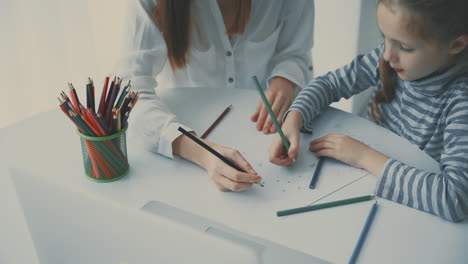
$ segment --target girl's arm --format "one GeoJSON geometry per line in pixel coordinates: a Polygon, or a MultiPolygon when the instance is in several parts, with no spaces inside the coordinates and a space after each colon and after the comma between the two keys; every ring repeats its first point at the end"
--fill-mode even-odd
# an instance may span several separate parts
{"type": "MultiPolygon", "coordinates": [[[[441,173],[433,173],[421,170],[405,164],[397,160],[391,159],[386,163],[379,178],[376,190],[376,194],[381,197],[424,211],[435,214],[451,221],[459,221],[467,218],[468,214],[468,94],[462,92],[451,99],[448,109],[450,109],[446,119],[446,125],[443,137],[443,147],[439,162],[441,173]]],[[[463,89],[466,91],[468,85],[463,89]]]]}
{"type": "Polygon", "coordinates": [[[456,101],[451,107],[449,103],[450,112],[447,116],[445,130],[443,136],[443,148],[439,161],[441,173],[434,173],[421,170],[394,159],[390,158],[362,143],[348,136],[339,134],[330,134],[311,142],[310,149],[320,156],[328,156],[346,163],[352,166],[365,169],[379,178],[376,187],[377,196],[427,212],[434,214],[451,221],[459,221],[467,218],[468,214],[468,95],[454,97],[452,102],[456,101]]]}
{"type": "Polygon", "coordinates": [[[349,98],[353,95],[358,93],[372,86],[376,86],[378,82],[379,76],[378,67],[380,58],[383,52],[383,44],[366,55],[359,55],[349,64],[337,70],[328,73],[313,80],[306,88],[301,91],[288,111],[295,110],[301,113],[304,119],[304,130],[312,131],[311,121],[321,112],[333,102],[339,101],[342,98],[349,98]]]}
{"type": "Polygon", "coordinates": [[[349,64],[335,71],[319,77],[315,79],[305,88],[298,95],[286,114],[282,128],[291,145],[295,145],[287,153],[283,147],[279,136],[276,136],[269,150],[269,158],[271,162],[280,165],[288,165],[294,162],[299,151],[299,131],[301,128],[307,131],[312,131],[311,121],[332,102],[340,100],[343,97],[348,98],[357,93],[377,84],[378,78],[378,70],[379,60],[383,51],[383,44],[365,56],[359,56],[349,64]]]}

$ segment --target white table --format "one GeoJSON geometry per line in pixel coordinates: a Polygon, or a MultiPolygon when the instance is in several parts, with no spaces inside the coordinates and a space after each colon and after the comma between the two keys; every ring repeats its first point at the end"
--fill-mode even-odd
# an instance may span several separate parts
{"type": "MultiPolygon", "coordinates": [[[[255,186],[247,191],[238,193],[218,192],[204,170],[184,160],[172,160],[144,151],[134,138],[128,138],[128,150],[131,169],[128,176],[114,183],[99,184],[86,179],[83,172],[79,140],[70,123],[59,110],[42,114],[4,129],[0,131],[1,157],[7,167],[18,168],[68,188],[73,188],[107,201],[111,201],[133,208],[139,208],[235,243],[246,245],[260,252],[265,252],[265,248],[280,249],[282,245],[294,250],[280,255],[302,256],[299,252],[337,263],[346,263],[354,247],[372,202],[367,202],[278,218],[275,211],[308,204],[353,181],[357,181],[320,201],[328,201],[373,193],[376,179],[365,172],[331,160],[326,161],[315,190],[307,188],[317,160],[307,149],[307,143],[312,139],[331,132],[344,133],[355,137],[393,157],[426,170],[438,171],[437,163],[409,142],[368,121],[344,112],[331,108],[315,120],[315,129],[313,135],[303,135],[300,156],[296,164],[290,167],[279,167],[267,162],[267,149],[273,138],[255,131],[255,124],[249,121],[259,97],[255,90],[215,90],[200,88],[181,89],[162,90],[160,96],[181,119],[201,134],[230,103],[233,109],[207,139],[239,149],[265,180],[265,188],[255,186]]],[[[468,241],[468,221],[454,224],[425,213],[379,198],[379,209],[358,260],[359,263],[463,263],[468,258],[468,254],[464,248],[468,241]]]]}

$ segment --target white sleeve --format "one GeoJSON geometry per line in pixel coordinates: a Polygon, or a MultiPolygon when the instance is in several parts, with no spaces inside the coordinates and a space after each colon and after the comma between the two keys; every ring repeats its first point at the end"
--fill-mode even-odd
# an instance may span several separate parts
{"type": "Polygon", "coordinates": [[[314,1],[308,0],[285,1],[285,5],[283,9],[283,25],[276,45],[275,52],[271,62],[272,68],[271,75],[269,81],[276,76],[280,76],[289,80],[301,88],[305,87],[312,77],[312,67],[311,51],[313,44],[314,20],[314,1]]]}
{"type": "Polygon", "coordinates": [[[155,77],[161,72],[167,60],[167,51],[165,43],[161,33],[152,20],[152,11],[156,4],[156,0],[129,0],[128,15],[126,22],[127,29],[125,35],[123,36],[124,44],[122,55],[114,71],[115,75],[122,77],[125,80],[131,80],[131,90],[140,93],[138,103],[132,111],[129,120],[129,127],[128,131],[132,137],[138,138],[148,150],[173,158],[172,151],[172,142],[181,134],[177,129],[180,125],[189,131],[193,130],[179,123],[176,118],[164,104],[157,95],[155,91],[157,84],[155,77]]]}

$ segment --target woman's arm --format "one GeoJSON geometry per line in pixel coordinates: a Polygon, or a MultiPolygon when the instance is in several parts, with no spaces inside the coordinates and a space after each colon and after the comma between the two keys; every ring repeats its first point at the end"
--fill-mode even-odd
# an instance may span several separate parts
{"type": "MultiPolygon", "coordinates": [[[[274,53],[269,64],[268,88],[265,92],[271,106],[281,125],[283,116],[293,101],[296,87],[303,88],[310,80],[312,76],[312,70],[311,51],[313,44],[314,14],[314,2],[309,0],[299,0],[295,1],[284,1],[280,17],[281,21],[281,30],[279,34],[274,53]]],[[[276,130],[266,108],[260,99],[257,108],[250,120],[257,122],[257,129],[267,134],[276,132],[276,130]]]]}
{"type": "Polygon", "coordinates": [[[156,0],[135,0],[130,2],[128,19],[127,24],[128,28],[127,33],[124,37],[126,41],[124,48],[124,54],[117,67],[116,74],[131,81],[131,89],[140,94],[138,106],[132,112],[132,123],[129,130],[133,137],[138,138],[148,150],[171,158],[180,157],[191,161],[205,168],[220,190],[232,190],[236,191],[245,189],[262,179],[255,172],[247,161],[242,157],[238,151],[223,147],[210,142],[211,146],[250,173],[242,173],[235,170],[200,147],[184,136],[178,131],[178,127],[182,127],[188,131],[193,131],[179,122],[176,117],[154,92],[157,85],[155,78],[162,70],[167,60],[167,51],[165,42],[159,30],[152,20],[152,11],[156,5],[156,0]]]}

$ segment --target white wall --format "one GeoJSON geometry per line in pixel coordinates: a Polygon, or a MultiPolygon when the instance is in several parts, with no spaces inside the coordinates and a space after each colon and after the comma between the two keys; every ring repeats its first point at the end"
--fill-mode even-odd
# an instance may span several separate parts
{"type": "MultiPolygon", "coordinates": [[[[77,87],[84,87],[88,77],[100,80],[106,74],[104,69],[111,70],[120,49],[120,32],[122,25],[123,3],[127,0],[101,0],[97,1],[85,0],[20,0],[0,0],[0,32],[2,41],[0,43],[0,94],[3,99],[0,105],[0,128],[17,121],[45,111],[58,108],[58,103],[57,97],[61,90],[68,91],[67,83],[71,82],[77,87]]],[[[77,89],[78,93],[84,93],[84,89],[77,89]]],[[[85,98],[84,94],[79,97],[85,98]]]]}
{"type": "MultiPolygon", "coordinates": [[[[379,35],[376,23],[375,0],[315,0],[316,10],[315,33],[315,42],[313,50],[314,76],[319,76],[348,64],[358,53],[366,53],[377,46],[379,35]]],[[[344,99],[338,102],[333,104],[333,106],[346,111],[356,113],[360,113],[365,106],[368,98],[368,93],[353,97],[349,100],[344,99]]]]}
{"type": "MultiPolygon", "coordinates": [[[[0,85],[0,94],[3,99],[0,105],[0,128],[10,124],[15,121],[58,107],[57,95],[63,90],[68,89],[67,82],[73,82],[76,87],[83,87],[88,76],[99,82],[111,71],[116,60],[119,55],[125,9],[127,0],[63,0],[0,0],[0,33],[2,37],[0,44],[0,85]]],[[[377,31],[375,27],[375,0],[316,0],[315,44],[313,52],[315,75],[320,75],[349,63],[358,52],[366,52],[376,45],[377,31]],[[360,32],[359,27],[365,29],[360,32]]],[[[334,105],[344,110],[357,112],[362,100],[358,98],[353,101],[343,101],[334,105]]],[[[78,89],[79,93],[85,89],[78,89]]],[[[80,94],[81,99],[85,96],[80,94]]]]}

